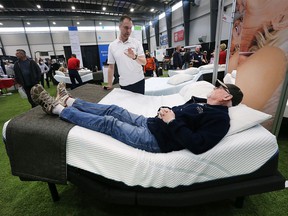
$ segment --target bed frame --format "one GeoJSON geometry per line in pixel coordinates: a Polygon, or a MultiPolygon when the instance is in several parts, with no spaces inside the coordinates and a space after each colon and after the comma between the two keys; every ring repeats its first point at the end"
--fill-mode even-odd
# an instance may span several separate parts
{"type": "MultiPolygon", "coordinates": [[[[89,172],[67,165],[67,180],[80,188],[91,192],[99,198],[109,203],[114,203],[126,205],[155,206],[188,206],[220,200],[227,199],[236,198],[235,206],[242,207],[245,196],[283,189],[285,188],[285,178],[278,171],[278,152],[268,162],[255,172],[247,175],[233,177],[212,181],[174,188],[161,188],[161,189],[137,187],[130,187],[121,182],[117,182],[89,172]]],[[[105,91],[99,86],[90,84],[86,84],[78,89],[73,90],[72,94],[77,97],[86,99],[90,97],[95,101],[100,99],[110,91],[105,91]],[[86,91],[79,91],[82,87],[86,91]]],[[[59,195],[54,181],[44,181],[48,183],[53,201],[59,200],[59,195]]],[[[20,177],[20,179],[26,181],[32,179],[20,177]]],[[[41,119],[43,124],[44,118],[42,114],[41,119]]],[[[62,124],[63,120],[56,123],[62,124]]],[[[33,108],[32,112],[38,110],[33,108]]],[[[45,118],[49,118],[46,114],[45,118]]],[[[54,121],[58,120],[55,117],[54,121]]]]}
{"type": "MultiPolygon", "coordinates": [[[[285,178],[277,171],[278,161],[278,153],[274,157],[261,167],[260,169],[253,173],[245,175],[212,181],[174,188],[163,188],[159,189],[151,188],[145,188],[138,186],[134,187],[130,187],[121,182],[117,182],[89,172],[68,165],[67,169],[68,177],[68,181],[72,183],[88,193],[93,193],[96,197],[109,203],[125,205],[152,206],[189,206],[228,199],[235,199],[235,206],[239,208],[243,207],[245,196],[280,190],[285,188],[285,178]]],[[[58,201],[60,198],[57,191],[56,185],[48,183],[53,201],[58,201]]]]}

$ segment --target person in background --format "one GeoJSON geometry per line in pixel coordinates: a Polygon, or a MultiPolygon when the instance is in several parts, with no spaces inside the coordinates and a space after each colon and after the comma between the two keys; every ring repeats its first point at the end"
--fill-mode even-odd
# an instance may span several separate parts
{"type": "Polygon", "coordinates": [[[219,64],[226,64],[226,57],[227,53],[226,49],[226,45],[227,44],[224,43],[220,44],[219,61],[219,64]]]}
{"type": "Polygon", "coordinates": [[[72,54],[71,56],[72,57],[68,59],[68,71],[69,75],[72,85],[71,84],[71,89],[75,89],[77,87],[82,85],[83,83],[78,71],[80,68],[80,60],[76,58],[76,54],[72,54]],[[76,79],[78,83],[77,85],[76,83],[76,79]]]}
{"type": "Polygon", "coordinates": [[[14,65],[15,79],[19,87],[23,87],[26,93],[27,97],[28,100],[32,107],[32,108],[36,106],[37,104],[32,100],[30,92],[32,87],[40,82],[41,76],[41,70],[37,63],[34,60],[30,59],[26,56],[26,52],[22,49],[17,49],[15,54],[18,60],[14,63],[14,65]]]}
{"type": "Polygon", "coordinates": [[[181,46],[179,45],[175,48],[175,52],[173,54],[173,68],[176,69],[181,69],[182,67],[183,62],[182,57],[180,51],[181,53],[181,46]]]}
{"type": "Polygon", "coordinates": [[[49,78],[48,75],[49,67],[44,63],[43,59],[40,58],[38,64],[41,70],[41,77],[40,81],[42,86],[44,87],[44,78],[46,81],[47,87],[50,88],[49,78]]]}
{"type": "Polygon", "coordinates": [[[141,42],[134,38],[130,37],[132,30],[133,23],[131,17],[124,15],[119,19],[119,25],[120,33],[119,37],[110,44],[108,50],[108,59],[107,63],[109,64],[108,69],[108,84],[104,88],[108,89],[108,90],[112,89],[112,81],[114,72],[114,68],[115,62],[118,67],[119,79],[120,88],[137,93],[144,94],[145,92],[145,82],[143,68],[142,66],[146,65],[146,60],[143,48],[141,42]]]}
{"type": "Polygon", "coordinates": [[[186,69],[189,68],[191,60],[191,53],[189,48],[186,48],[186,51],[183,57],[183,64],[182,69],[186,69]]]}
{"type": "Polygon", "coordinates": [[[60,64],[58,63],[56,59],[52,59],[51,62],[50,71],[51,69],[51,79],[54,85],[57,85],[58,82],[54,79],[55,71],[56,71],[60,68],[60,64]]]}
{"type": "Polygon", "coordinates": [[[203,58],[203,56],[200,51],[201,47],[201,45],[197,45],[195,49],[195,51],[192,55],[192,57],[193,67],[197,67],[197,68],[204,64],[205,62],[203,58]]]}
{"type": "Polygon", "coordinates": [[[207,55],[208,54],[206,50],[204,51],[203,52],[203,61],[204,59],[203,65],[205,65],[209,63],[207,55]]]}
{"type": "Polygon", "coordinates": [[[149,52],[147,52],[146,55],[146,65],[144,67],[144,72],[145,76],[149,77],[153,77],[153,72],[156,71],[156,66],[153,56],[152,58],[149,52]]]}

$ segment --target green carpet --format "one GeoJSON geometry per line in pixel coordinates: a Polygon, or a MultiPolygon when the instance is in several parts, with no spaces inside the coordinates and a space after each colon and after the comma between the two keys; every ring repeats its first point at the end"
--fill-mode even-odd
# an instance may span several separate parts
{"type": "MultiPolygon", "coordinates": [[[[11,175],[10,165],[2,139],[1,138],[0,145],[0,216],[37,216],[41,215],[46,216],[89,216],[93,215],[102,216],[119,215],[128,216],[170,216],[174,215],[181,216],[203,215],[240,216],[246,216],[253,215],[266,216],[276,215],[278,216],[287,215],[288,209],[288,191],[284,190],[280,191],[250,196],[245,199],[244,208],[238,209],[233,206],[233,200],[229,200],[190,207],[172,208],[148,207],[143,207],[112,205],[95,199],[92,194],[82,191],[75,186],[70,184],[57,186],[61,198],[59,202],[53,203],[51,199],[47,184],[40,182],[22,182],[16,177],[11,175]]],[[[2,131],[4,122],[30,109],[30,105],[25,99],[21,99],[17,92],[12,95],[4,97],[0,97],[0,130],[2,131]]],[[[287,179],[288,176],[288,136],[287,132],[288,126],[287,120],[281,129],[278,141],[280,149],[279,170],[287,179]]],[[[54,96],[57,89],[53,85],[48,91],[54,96]]]]}

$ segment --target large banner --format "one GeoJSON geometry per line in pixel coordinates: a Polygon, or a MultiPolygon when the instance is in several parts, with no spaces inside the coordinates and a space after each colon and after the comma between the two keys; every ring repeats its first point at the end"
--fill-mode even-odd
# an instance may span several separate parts
{"type": "MultiPolygon", "coordinates": [[[[242,89],[244,94],[243,103],[253,108],[271,114],[274,118],[277,108],[286,74],[288,50],[288,0],[237,0],[231,42],[230,51],[231,55],[229,60],[228,73],[236,69],[236,79],[235,83],[242,89]]],[[[265,123],[264,127],[271,131],[274,119],[273,117],[269,122],[265,123]]]]}
{"type": "MultiPolygon", "coordinates": [[[[80,61],[80,67],[83,67],[83,64],[81,51],[78,32],[77,26],[71,26],[69,27],[68,28],[69,32],[69,36],[71,47],[72,54],[76,54],[77,57],[80,61]]],[[[67,56],[67,60],[69,58],[71,58],[67,56]]]]}

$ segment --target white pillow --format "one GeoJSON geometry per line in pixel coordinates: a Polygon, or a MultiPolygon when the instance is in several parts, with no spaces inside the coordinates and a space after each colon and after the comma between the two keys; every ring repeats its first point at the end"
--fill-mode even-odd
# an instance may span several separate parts
{"type": "Polygon", "coordinates": [[[65,74],[63,72],[59,71],[55,71],[55,74],[61,76],[65,76],[65,74]]]}
{"type": "Polygon", "coordinates": [[[178,74],[176,75],[175,75],[169,78],[167,82],[169,84],[173,85],[177,85],[187,81],[192,80],[194,76],[189,74],[178,74]]]}
{"type": "Polygon", "coordinates": [[[206,81],[197,81],[185,86],[182,88],[181,89],[179,93],[182,97],[183,95],[184,100],[187,101],[193,96],[194,96],[202,98],[207,98],[207,95],[214,89],[214,85],[206,81]]]}
{"type": "Polygon", "coordinates": [[[199,68],[200,71],[203,70],[213,69],[214,68],[214,64],[209,64],[201,66],[199,68]]]}
{"type": "Polygon", "coordinates": [[[269,119],[273,116],[270,115],[251,108],[243,104],[239,104],[239,105],[232,107],[229,108],[230,124],[230,128],[226,136],[228,136],[242,131],[248,129],[269,119]]]}
{"type": "Polygon", "coordinates": [[[194,75],[198,73],[199,73],[199,69],[195,67],[191,67],[186,69],[185,68],[184,73],[187,74],[194,75]]]}

